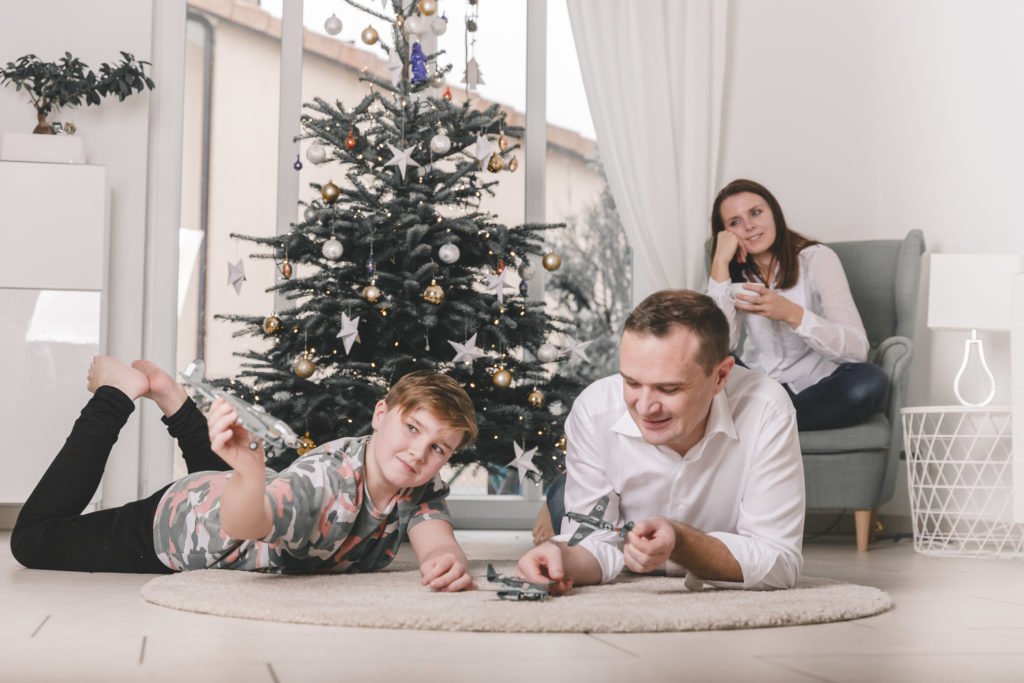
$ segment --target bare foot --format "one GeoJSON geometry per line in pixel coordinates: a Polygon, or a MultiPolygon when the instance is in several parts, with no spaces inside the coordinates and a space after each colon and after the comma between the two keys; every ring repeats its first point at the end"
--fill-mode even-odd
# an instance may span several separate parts
{"type": "Polygon", "coordinates": [[[534,545],[540,545],[555,536],[549,510],[546,505],[542,505],[538,513],[533,532],[533,541],[534,545]]]}
{"type": "Polygon", "coordinates": [[[143,373],[110,356],[95,356],[90,365],[87,378],[87,389],[94,393],[100,386],[110,386],[118,389],[133,400],[145,394],[149,389],[149,382],[143,373]]]}
{"type": "Polygon", "coordinates": [[[147,360],[136,360],[130,365],[135,369],[145,375],[148,381],[149,391],[143,395],[155,402],[166,416],[170,416],[177,412],[186,400],[187,395],[183,387],[176,382],[168,373],[152,362],[147,360]]]}

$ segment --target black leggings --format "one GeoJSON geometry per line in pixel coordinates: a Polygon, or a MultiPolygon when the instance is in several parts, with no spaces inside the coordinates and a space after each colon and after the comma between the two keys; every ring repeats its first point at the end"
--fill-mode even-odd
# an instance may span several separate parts
{"type": "MultiPolygon", "coordinates": [[[[121,429],[135,408],[133,401],[117,388],[103,386],[98,389],[82,411],[65,443],[22,508],[11,536],[12,554],[19,563],[33,569],[97,572],[172,573],[171,569],[160,563],[153,546],[153,522],[157,506],[167,486],[146,498],[118,507],[81,515],[97,490],[109,455],[121,429]]],[[[190,398],[173,416],[162,418],[171,436],[178,440],[189,472],[229,469],[225,462],[211,451],[205,418],[190,398]]]]}

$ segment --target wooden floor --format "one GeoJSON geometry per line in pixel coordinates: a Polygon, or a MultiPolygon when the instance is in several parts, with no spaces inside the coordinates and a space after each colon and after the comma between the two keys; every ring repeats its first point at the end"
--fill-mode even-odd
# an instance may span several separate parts
{"type": "MultiPolygon", "coordinates": [[[[1024,681],[1024,562],[1017,560],[976,560],[928,557],[914,552],[910,541],[878,543],[867,553],[856,553],[852,542],[820,541],[806,546],[805,573],[875,586],[891,593],[897,605],[892,612],[861,620],[823,625],[734,631],[654,634],[490,634],[333,628],[230,619],[180,612],[142,602],[138,590],[148,576],[31,571],[21,568],[9,554],[9,532],[0,532],[0,681],[22,683],[34,681],[177,681],[244,681],[248,683],[384,682],[615,681],[754,681],[758,683],[818,681],[920,682],[1024,681]]],[[[509,559],[517,557],[529,544],[526,532],[459,532],[472,559],[509,559]]]]}

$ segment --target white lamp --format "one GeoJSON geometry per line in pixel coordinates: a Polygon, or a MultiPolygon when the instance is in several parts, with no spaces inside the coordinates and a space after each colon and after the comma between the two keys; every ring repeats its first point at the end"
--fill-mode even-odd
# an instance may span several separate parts
{"type": "Polygon", "coordinates": [[[991,402],[996,392],[995,380],[985,360],[982,340],[977,338],[977,330],[1010,330],[1012,322],[1012,277],[1021,270],[1021,256],[1016,254],[931,254],[930,265],[928,327],[935,329],[971,330],[971,337],[966,341],[963,360],[954,382],[954,391],[959,401],[966,406],[984,406],[991,402]],[[977,352],[981,365],[990,385],[988,395],[981,402],[973,403],[964,399],[960,390],[960,383],[968,364],[972,350],[977,352]]]}

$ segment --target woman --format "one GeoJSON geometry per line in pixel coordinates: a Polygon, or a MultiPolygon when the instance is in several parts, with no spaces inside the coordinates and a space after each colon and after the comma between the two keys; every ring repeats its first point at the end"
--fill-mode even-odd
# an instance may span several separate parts
{"type": "Polygon", "coordinates": [[[881,409],[889,385],[880,367],[866,361],[870,346],[839,258],[828,247],[788,229],[779,203],[767,189],[754,181],[739,179],[728,184],[715,199],[712,215],[713,256],[707,292],[724,312],[730,324],[730,349],[737,350],[742,330],[746,334],[740,362],[773,377],[787,389],[796,408],[799,430],[820,430],[854,425],[881,409]]]}

